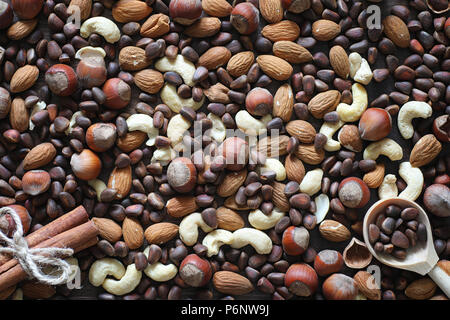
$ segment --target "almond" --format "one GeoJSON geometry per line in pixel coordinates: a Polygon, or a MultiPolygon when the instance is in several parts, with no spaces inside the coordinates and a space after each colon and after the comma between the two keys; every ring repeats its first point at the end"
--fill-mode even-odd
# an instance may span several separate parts
{"type": "Polygon", "coordinates": [[[259,0],[259,10],[264,19],[269,23],[276,23],[282,20],[283,18],[284,11],[280,0],[259,0]]]}
{"type": "Polygon", "coordinates": [[[145,3],[147,2],[135,0],[121,0],[116,2],[112,9],[112,15],[114,19],[118,22],[123,23],[140,21],[150,15],[153,9],[145,3]]]}
{"type": "Polygon", "coordinates": [[[9,116],[11,127],[21,132],[28,130],[29,124],[29,117],[28,112],[26,108],[24,100],[20,98],[16,98],[12,101],[9,116]]]}
{"type": "Polygon", "coordinates": [[[351,234],[349,230],[342,224],[334,220],[323,220],[319,227],[319,231],[323,238],[324,238],[329,241],[336,242],[341,242],[350,239],[351,234]]]}
{"type": "Polygon", "coordinates": [[[36,82],[38,78],[39,74],[39,69],[35,66],[29,65],[25,65],[25,66],[18,68],[13,75],[11,79],[10,86],[10,92],[17,93],[22,92],[32,87],[36,82]]]}
{"type": "Polygon", "coordinates": [[[294,101],[294,97],[291,86],[286,83],[279,87],[276,92],[274,98],[272,116],[281,118],[284,122],[288,122],[292,116],[294,101]]]}
{"type": "Polygon", "coordinates": [[[380,186],[384,179],[385,173],[385,167],[383,163],[379,164],[377,164],[375,169],[372,171],[367,173],[363,176],[363,180],[367,185],[370,188],[377,188],[380,186]]]}
{"type": "Polygon", "coordinates": [[[319,164],[324,160],[325,154],[324,150],[323,149],[319,151],[316,150],[313,144],[309,144],[307,145],[299,145],[297,149],[295,151],[295,155],[301,160],[306,163],[311,165],[315,165],[319,164]]]}
{"type": "Polygon", "coordinates": [[[196,204],[195,197],[191,196],[176,196],[167,201],[166,207],[167,211],[168,214],[173,217],[179,218],[191,213],[198,209],[198,205],[196,204]]]}
{"type": "Polygon", "coordinates": [[[302,161],[299,159],[293,154],[290,154],[286,157],[285,162],[285,167],[287,176],[290,181],[295,181],[300,184],[302,181],[305,175],[305,169],[302,161]]]}
{"type": "Polygon", "coordinates": [[[169,241],[173,239],[178,233],[178,229],[179,229],[178,225],[172,223],[164,222],[156,223],[148,227],[145,231],[145,237],[149,244],[155,244],[160,245],[169,241]]]}
{"type": "Polygon", "coordinates": [[[75,12],[76,8],[80,10],[80,18],[81,20],[85,20],[90,17],[92,6],[92,0],[71,0],[69,6],[67,10],[67,12],[72,14],[75,12]]]}
{"type": "Polygon", "coordinates": [[[401,48],[408,48],[410,41],[410,36],[408,28],[404,21],[400,18],[394,15],[390,15],[385,18],[382,23],[384,28],[383,31],[388,38],[396,45],[401,48]]]}
{"type": "Polygon", "coordinates": [[[256,59],[259,66],[265,74],[266,74],[270,77],[276,80],[280,80],[280,81],[289,79],[293,71],[292,66],[286,61],[282,59],[272,55],[259,55],[256,59]]]}
{"type": "Polygon", "coordinates": [[[39,168],[48,164],[55,158],[56,154],[56,150],[52,143],[41,143],[29,151],[25,157],[23,161],[23,168],[26,170],[30,170],[39,168]]]}
{"type": "Polygon", "coordinates": [[[230,75],[234,77],[238,77],[247,73],[252,65],[254,61],[254,56],[253,52],[249,51],[245,51],[236,54],[229,59],[227,66],[227,70],[230,75]]]}
{"type": "Polygon", "coordinates": [[[442,145],[436,138],[433,134],[427,134],[417,141],[412,150],[410,156],[410,162],[413,167],[420,167],[426,165],[432,161],[438,156],[442,149],[442,145]]]}
{"type": "Polygon", "coordinates": [[[230,231],[234,231],[243,228],[245,224],[244,221],[240,215],[234,211],[225,207],[220,207],[216,210],[216,214],[218,222],[218,228],[223,229],[230,231]]]}
{"type": "Polygon", "coordinates": [[[224,203],[224,206],[230,209],[240,211],[246,211],[251,209],[246,205],[242,206],[237,204],[235,201],[235,197],[234,195],[227,198],[224,203]]]}
{"type": "Polygon", "coordinates": [[[198,66],[203,66],[209,70],[213,70],[219,67],[224,65],[228,62],[231,57],[231,52],[225,47],[221,46],[217,46],[211,48],[201,55],[198,61],[198,66]]]}
{"type": "Polygon", "coordinates": [[[341,29],[340,25],[330,20],[322,19],[315,21],[312,25],[312,33],[315,39],[319,40],[320,41],[329,41],[333,39],[338,35],[340,34],[341,30],[341,29]]]}
{"type": "Polygon", "coordinates": [[[114,243],[118,241],[122,238],[122,228],[116,222],[111,219],[107,218],[99,218],[95,217],[91,219],[95,224],[99,230],[99,233],[100,237],[112,243],[114,243]]]}
{"type": "Polygon", "coordinates": [[[244,182],[247,176],[247,170],[245,169],[237,172],[230,172],[226,174],[222,183],[217,186],[217,194],[222,197],[228,197],[236,193],[239,188],[244,182]]]}
{"type": "Polygon", "coordinates": [[[290,20],[282,20],[282,21],[275,23],[267,25],[263,28],[261,32],[263,36],[273,42],[282,41],[282,40],[293,41],[299,37],[300,33],[300,29],[298,25],[294,22],[290,20]]]}
{"type": "Polygon", "coordinates": [[[138,72],[134,75],[134,81],[135,85],[143,91],[148,93],[153,94],[157,93],[162,87],[164,83],[164,79],[162,74],[158,71],[151,69],[145,69],[138,72]]]}
{"type": "Polygon", "coordinates": [[[235,295],[241,295],[246,294],[251,292],[254,288],[251,282],[245,277],[237,273],[229,271],[219,271],[214,273],[213,279],[213,283],[216,290],[224,294],[235,295]]]}
{"type": "Polygon", "coordinates": [[[8,29],[6,34],[9,39],[14,40],[20,40],[26,37],[36,28],[38,21],[37,19],[33,19],[29,20],[20,20],[11,25],[8,29]]]}
{"type": "Polygon", "coordinates": [[[366,297],[371,300],[380,300],[381,298],[381,291],[376,282],[375,277],[368,272],[366,271],[359,271],[354,275],[354,279],[357,286],[360,292],[366,297]]]}
{"type": "Polygon", "coordinates": [[[291,63],[295,63],[297,64],[309,62],[313,60],[312,54],[307,49],[300,45],[294,42],[290,41],[276,41],[273,46],[273,51],[274,55],[283,59],[291,63]]]}
{"type": "Polygon", "coordinates": [[[316,133],[317,133],[315,129],[309,122],[302,120],[294,120],[289,122],[286,126],[286,131],[292,136],[298,138],[298,140],[302,143],[311,143],[314,141],[316,133]]]}
{"type": "Polygon", "coordinates": [[[289,201],[284,192],[285,186],[285,184],[277,182],[273,182],[273,190],[272,201],[274,205],[282,211],[284,212],[288,212],[290,208],[290,206],[289,201]]]}
{"type": "Polygon", "coordinates": [[[117,191],[116,199],[121,199],[127,196],[131,189],[132,183],[132,170],[130,165],[126,167],[122,168],[115,167],[112,172],[109,178],[107,187],[117,191]]]}
{"type": "Polygon", "coordinates": [[[333,68],[333,69],[337,75],[346,80],[350,72],[350,65],[348,56],[344,48],[338,45],[331,47],[329,54],[329,57],[330,63],[333,68]]]}
{"type": "Polygon", "coordinates": [[[151,61],[152,60],[148,59],[145,53],[145,50],[139,47],[133,46],[128,46],[121,49],[119,55],[119,64],[122,69],[128,71],[136,71],[141,70],[145,68],[150,65],[151,61]]]}
{"type": "Polygon", "coordinates": [[[289,139],[289,137],[285,135],[275,136],[268,136],[261,139],[258,142],[257,149],[258,147],[258,152],[268,157],[273,157],[282,156],[287,154],[287,146],[289,139]]]}
{"type": "Polygon", "coordinates": [[[338,137],[338,139],[341,145],[346,148],[352,151],[357,152],[361,152],[363,149],[363,143],[361,138],[360,135],[358,127],[355,125],[344,125],[339,132],[338,137]]]}
{"type": "Polygon", "coordinates": [[[130,152],[136,149],[144,143],[148,137],[147,133],[140,131],[131,131],[133,132],[129,132],[123,137],[121,137],[117,139],[116,144],[118,148],[125,152],[130,152]]]}
{"type": "Polygon", "coordinates": [[[310,112],[315,118],[319,119],[323,119],[324,114],[335,110],[340,101],[341,95],[339,91],[335,90],[327,90],[329,91],[322,92],[316,95],[310,100],[308,104],[308,108],[310,112]]]}
{"type": "Polygon", "coordinates": [[[149,17],[144,23],[141,27],[140,32],[141,36],[146,37],[153,38],[157,38],[162,36],[170,31],[170,20],[168,16],[164,14],[160,13],[158,14],[154,14],[149,17]]]}
{"type": "Polygon", "coordinates": [[[22,284],[21,288],[24,296],[30,299],[48,299],[57,293],[53,286],[35,281],[27,281],[22,284]]]}
{"type": "Polygon", "coordinates": [[[430,278],[426,277],[427,278],[422,278],[414,281],[408,285],[408,286],[405,290],[405,294],[408,298],[416,300],[423,300],[431,298],[434,294],[436,290],[437,286],[436,285],[430,278]]]}
{"type": "Polygon", "coordinates": [[[209,16],[218,17],[225,17],[229,16],[232,10],[232,6],[225,0],[202,0],[202,8],[209,16]]]}
{"type": "Polygon", "coordinates": [[[124,240],[128,247],[132,250],[136,249],[142,246],[144,239],[144,232],[142,227],[140,223],[136,218],[126,217],[122,224],[122,231],[124,240]]]}
{"type": "Polygon", "coordinates": [[[219,82],[217,82],[217,83],[211,86],[207,89],[203,90],[204,95],[208,98],[210,102],[214,102],[226,104],[230,103],[230,99],[229,98],[228,93],[230,89],[226,87],[226,86],[219,82]]]}
{"type": "Polygon", "coordinates": [[[221,22],[218,18],[214,17],[204,17],[199,19],[193,24],[185,29],[184,33],[190,37],[201,38],[209,37],[214,35],[220,31],[221,26],[221,22]]]}

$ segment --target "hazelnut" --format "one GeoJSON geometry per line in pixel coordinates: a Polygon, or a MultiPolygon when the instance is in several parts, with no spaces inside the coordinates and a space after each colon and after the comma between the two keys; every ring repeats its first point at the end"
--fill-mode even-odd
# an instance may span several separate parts
{"type": "Polygon", "coordinates": [[[359,122],[359,130],[361,138],[365,140],[373,141],[377,141],[382,139],[387,136],[390,132],[392,127],[392,120],[390,114],[386,110],[379,108],[368,108],[362,115],[359,122]]]}
{"type": "Polygon", "coordinates": [[[326,249],[319,252],[316,256],[314,262],[314,268],[319,276],[326,276],[340,271],[342,267],[344,262],[341,253],[335,250],[330,250],[326,249]]]}
{"type": "Polygon", "coordinates": [[[212,269],[210,263],[206,260],[201,258],[196,254],[190,254],[184,258],[180,265],[179,272],[180,276],[185,283],[193,287],[201,287],[206,285],[210,280],[212,276],[212,269]]]}
{"type": "Polygon", "coordinates": [[[121,109],[127,106],[131,99],[131,89],[129,85],[125,82],[119,78],[111,78],[106,81],[103,87],[103,91],[106,97],[106,100],[104,104],[108,107],[112,109],[121,109]]]}
{"type": "Polygon", "coordinates": [[[354,300],[358,293],[358,288],[354,280],[350,277],[340,273],[335,273],[326,279],[323,284],[322,288],[322,292],[327,300],[354,300]]]}
{"type": "Polygon", "coordinates": [[[169,6],[169,15],[174,21],[183,25],[190,25],[194,23],[201,16],[202,12],[202,4],[201,0],[171,0],[169,6]]]}
{"type": "MultiPolygon", "coordinates": [[[[23,233],[25,234],[29,231],[31,224],[31,217],[28,212],[26,208],[20,205],[10,205],[6,206],[14,210],[19,217],[22,223],[23,233]]],[[[0,216],[0,230],[9,237],[11,237],[16,227],[16,225],[12,217],[8,214],[4,214],[0,216]]]]}
{"type": "Polygon", "coordinates": [[[289,291],[298,296],[306,297],[310,296],[316,292],[318,285],[318,277],[314,269],[310,266],[306,264],[302,263],[297,263],[290,266],[286,272],[284,280],[285,285],[289,290],[289,291]]]}
{"type": "Polygon", "coordinates": [[[178,192],[182,193],[186,193],[192,191],[196,184],[197,178],[197,171],[195,166],[189,158],[184,157],[180,157],[173,160],[169,165],[167,169],[167,176],[168,182],[173,189],[178,192]]]}
{"type": "Polygon", "coordinates": [[[257,116],[264,116],[272,112],[273,104],[273,96],[268,90],[264,88],[256,87],[247,94],[245,102],[247,110],[250,114],[257,116]]]}
{"type": "Polygon", "coordinates": [[[237,137],[230,137],[223,141],[223,142],[219,148],[218,154],[222,154],[226,161],[226,169],[233,171],[238,171],[242,170],[245,166],[248,160],[249,151],[247,142],[241,138],[237,137]]]}
{"type": "Polygon", "coordinates": [[[44,1],[45,0],[12,0],[11,3],[14,11],[19,18],[23,20],[27,20],[35,18],[38,15],[42,8],[44,1]]]}
{"type": "Polygon", "coordinates": [[[85,47],[77,51],[75,58],[81,59],[77,66],[76,70],[80,84],[84,88],[100,87],[106,80],[107,76],[107,72],[104,60],[105,54],[106,54],[104,50],[100,48],[85,47]]]}
{"type": "Polygon", "coordinates": [[[243,2],[236,5],[232,10],[230,20],[235,29],[240,33],[246,35],[250,34],[257,30],[259,23],[259,10],[252,4],[248,2],[243,2]]]}
{"type": "MultiPolygon", "coordinates": [[[[6,118],[9,113],[11,106],[11,99],[10,94],[7,90],[2,87],[0,87],[0,119],[6,118]]],[[[1,3],[0,1],[0,5],[1,7],[1,3]]]]}
{"type": "Polygon", "coordinates": [[[13,10],[11,6],[8,2],[4,1],[0,1],[0,29],[4,29],[10,26],[13,20],[13,10]]]}
{"type": "Polygon", "coordinates": [[[77,88],[77,76],[74,70],[70,66],[63,64],[55,64],[46,71],[45,76],[45,80],[49,88],[55,95],[62,96],[68,96],[74,93],[77,88]]]}
{"type": "Polygon", "coordinates": [[[89,148],[97,152],[104,152],[109,149],[113,146],[116,140],[116,128],[114,124],[108,123],[97,123],[90,126],[86,132],[86,142],[89,148]]]}
{"type": "Polygon", "coordinates": [[[26,172],[22,178],[22,188],[25,193],[34,196],[41,194],[45,192],[49,189],[51,181],[50,174],[43,170],[32,170],[26,172]]]}
{"type": "Polygon", "coordinates": [[[433,132],[437,139],[443,142],[450,142],[450,116],[448,115],[442,115],[438,117],[433,121],[433,127],[432,125],[433,132]]]}
{"type": "Polygon", "coordinates": [[[290,226],[284,232],[282,238],[282,245],[285,252],[289,255],[299,255],[305,252],[308,247],[309,243],[309,238],[310,238],[308,230],[304,227],[300,227],[290,226]]]}
{"type": "Polygon", "coordinates": [[[91,180],[97,178],[100,173],[102,165],[101,161],[95,153],[88,149],[85,149],[79,154],[74,153],[71,158],[70,164],[74,173],[79,179],[84,180],[91,180]]]}
{"type": "Polygon", "coordinates": [[[365,206],[370,198],[370,192],[368,187],[365,182],[358,178],[354,177],[350,177],[341,181],[338,188],[338,193],[340,201],[347,207],[352,208],[361,208],[365,206]]]}
{"type": "Polygon", "coordinates": [[[302,12],[305,11],[311,7],[311,3],[310,0],[304,1],[306,0],[281,0],[283,8],[289,11],[290,12],[295,13],[297,14],[302,12]]]}

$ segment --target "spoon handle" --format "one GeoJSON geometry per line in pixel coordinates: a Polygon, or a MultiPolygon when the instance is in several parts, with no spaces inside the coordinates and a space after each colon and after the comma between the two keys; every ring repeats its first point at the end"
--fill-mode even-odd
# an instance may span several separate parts
{"type": "Polygon", "coordinates": [[[446,295],[446,296],[450,298],[450,276],[446,270],[445,270],[441,267],[439,261],[435,266],[428,274],[432,279],[441,289],[446,295]]]}

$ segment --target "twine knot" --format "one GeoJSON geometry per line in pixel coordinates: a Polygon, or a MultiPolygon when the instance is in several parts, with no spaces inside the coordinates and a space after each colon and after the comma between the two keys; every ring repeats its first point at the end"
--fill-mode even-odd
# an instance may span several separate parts
{"type": "Polygon", "coordinates": [[[15,229],[11,239],[0,230],[0,240],[6,243],[6,247],[0,247],[0,253],[5,253],[13,255],[18,261],[30,278],[34,278],[43,283],[51,285],[58,285],[67,283],[71,273],[71,265],[57,256],[69,256],[73,254],[73,249],[67,248],[58,248],[54,247],[48,248],[29,248],[26,240],[23,234],[23,230],[22,223],[18,214],[12,209],[8,207],[4,207],[0,209],[0,215],[5,214],[9,214],[15,223],[15,229]],[[42,267],[49,266],[54,268],[53,272],[45,274],[42,267]]]}

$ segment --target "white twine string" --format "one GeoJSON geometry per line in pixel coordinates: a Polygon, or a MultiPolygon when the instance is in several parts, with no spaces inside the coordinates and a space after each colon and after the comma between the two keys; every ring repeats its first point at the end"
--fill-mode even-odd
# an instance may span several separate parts
{"type": "Polygon", "coordinates": [[[68,262],[56,256],[69,256],[73,254],[73,249],[67,248],[58,248],[54,247],[48,248],[29,248],[26,240],[23,235],[23,230],[22,223],[18,214],[12,209],[8,207],[0,208],[0,215],[5,214],[9,214],[13,219],[15,223],[15,230],[11,239],[8,237],[0,230],[0,239],[6,243],[7,247],[0,247],[0,253],[7,253],[13,255],[19,262],[23,269],[28,275],[30,278],[34,278],[43,283],[54,285],[65,284],[69,279],[71,268],[68,262]],[[61,271],[56,277],[45,273],[41,270],[45,266],[51,266],[56,268],[54,272],[61,271]]]}

